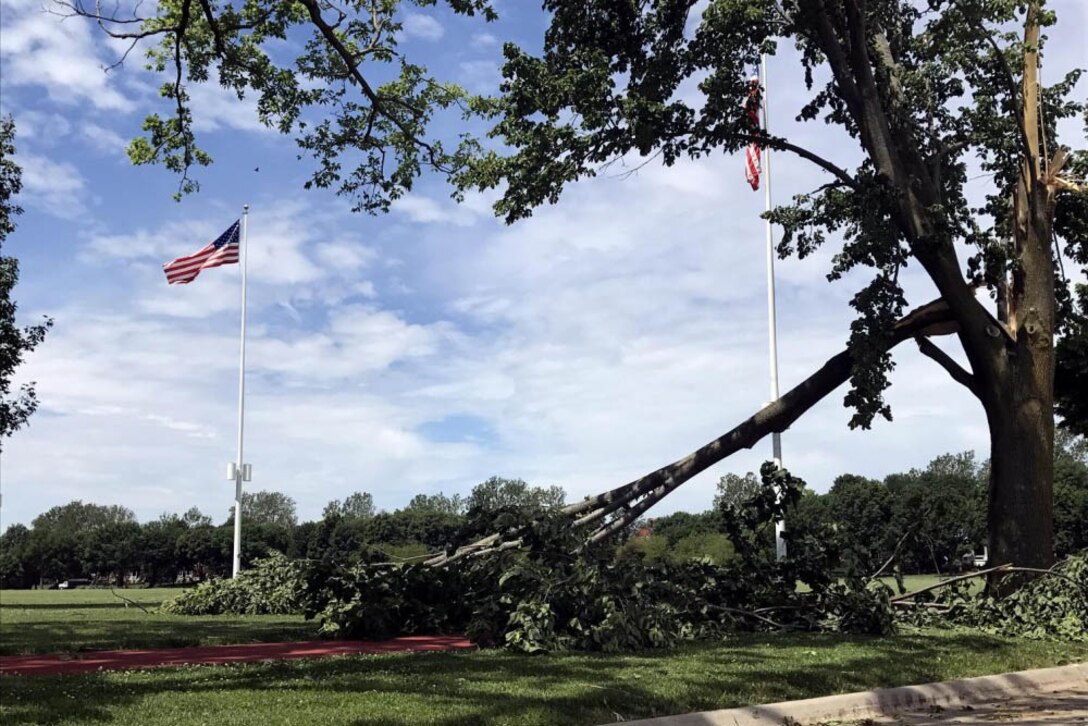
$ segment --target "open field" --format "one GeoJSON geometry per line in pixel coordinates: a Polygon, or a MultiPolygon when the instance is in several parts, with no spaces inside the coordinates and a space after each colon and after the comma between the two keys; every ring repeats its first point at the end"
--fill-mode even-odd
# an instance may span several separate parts
{"type": "MultiPolygon", "coordinates": [[[[904,575],[903,579],[905,588],[909,592],[916,591],[939,583],[958,575],[949,575],[945,576],[933,574],[919,574],[917,575],[904,575]]],[[[981,590],[985,583],[985,577],[979,577],[967,581],[970,587],[974,590],[981,590]]],[[[897,591],[897,585],[894,577],[880,577],[880,581],[897,591]]]]}
{"type": "Polygon", "coordinates": [[[561,655],[527,656],[500,651],[331,658],[327,660],[104,673],[78,676],[0,678],[0,721],[6,724],[53,723],[110,723],[149,726],[200,723],[265,726],[277,724],[594,724],[648,716],[777,701],[1046,666],[1088,658],[1088,644],[1021,641],[963,632],[928,631],[881,639],[827,634],[741,635],[724,644],[689,645],[675,650],[619,655],[561,655]]]}
{"type": "Polygon", "coordinates": [[[316,625],[296,616],[224,616],[192,617],[161,614],[154,611],[162,602],[181,593],[179,588],[125,589],[116,592],[148,609],[149,613],[126,603],[107,590],[96,589],[56,590],[0,590],[0,655],[66,652],[113,649],[134,649],[255,642],[273,642],[314,638],[316,625]]]}

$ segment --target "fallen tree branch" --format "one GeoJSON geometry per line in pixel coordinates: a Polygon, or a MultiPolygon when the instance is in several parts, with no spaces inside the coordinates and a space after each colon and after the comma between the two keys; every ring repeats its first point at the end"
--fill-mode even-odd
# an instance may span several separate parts
{"type": "Polygon", "coordinates": [[[892,563],[898,554],[902,546],[909,536],[914,533],[916,528],[912,527],[904,533],[897,543],[890,557],[882,564],[880,568],[867,579],[868,583],[878,578],[883,571],[892,563]]]}
{"type": "Polygon", "coordinates": [[[915,591],[891,598],[889,602],[893,604],[901,601],[905,601],[934,590],[945,587],[960,581],[985,576],[995,572],[1006,572],[1024,568],[1014,568],[1011,563],[1007,563],[973,573],[957,576],[936,584],[915,591]]]}
{"type": "Polygon", "coordinates": [[[755,619],[782,630],[793,630],[800,628],[787,624],[780,623],[754,612],[725,606],[710,606],[711,609],[755,619]]]}
{"type": "Polygon", "coordinates": [[[148,610],[138,603],[130,599],[123,596],[118,593],[111,586],[110,592],[116,597],[122,600],[128,604],[130,604],[140,609],[145,613],[150,615],[154,613],[148,610]]]}
{"type": "MultiPolygon", "coordinates": [[[[834,356],[813,374],[779,398],[731,430],[685,457],[627,484],[564,507],[560,513],[574,518],[573,526],[580,527],[595,523],[620,510],[625,510],[609,522],[600,525],[587,536],[587,542],[599,542],[618,533],[634,522],[651,507],[688,480],[739,450],[752,447],[769,434],[783,432],[804,413],[849,379],[854,361],[849,349],[834,356]]],[[[913,310],[893,326],[886,344],[888,349],[919,335],[942,335],[956,332],[957,327],[947,304],[938,299],[913,310]]],[[[494,550],[505,540],[515,540],[521,536],[523,530],[513,530],[492,535],[460,548],[452,554],[444,554],[426,561],[427,565],[440,565],[465,556],[494,550]]]]}

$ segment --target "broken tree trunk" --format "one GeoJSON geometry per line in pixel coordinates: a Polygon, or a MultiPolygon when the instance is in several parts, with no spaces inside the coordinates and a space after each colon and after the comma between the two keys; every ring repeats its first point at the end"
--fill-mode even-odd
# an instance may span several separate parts
{"type": "MultiPolygon", "coordinates": [[[[852,354],[847,349],[829,359],[821,368],[798,385],[733,429],[681,459],[629,483],[564,507],[560,513],[572,517],[575,528],[595,525],[586,535],[587,542],[598,542],[622,531],[663,498],[690,479],[739,450],[750,448],[769,434],[784,431],[805,412],[849,379],[853,364],[852,354]]],[[[939,299],[916,309],[895,324],[886,340],[888,350],[906,340],[954,333],[957,329],[947,306],[939,299]]],[[[451,554],[441,554],[426,561],[427,565],[440,565],[463,557],[519,547],[521,534],[517,529],[501,533],[496,533],[460,548],[451,554]]]]}

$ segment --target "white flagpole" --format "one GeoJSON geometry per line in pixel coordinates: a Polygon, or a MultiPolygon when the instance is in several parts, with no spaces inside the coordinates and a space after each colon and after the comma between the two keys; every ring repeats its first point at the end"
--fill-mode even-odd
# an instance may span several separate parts
{"type": "Polygon", "coordinates": [[[242,485],[246,475],[243,454],[244,432],[246,317],[247,302],[248,222],[248,203],[243,208],[240,264],[241,268],[241,317],[238,418],[237,458],[233,470],[235,482],[233,561],[232,577],[237,577],[241,569],[242,501],[242,485]]]}
{"type": "MultiPolygon", "coordinates": [[[[779,399],[776,305],[774,266],[775,253],[772,226],[770,220],[765,220],[769,338],[770,390],[772,403],[779,399]]],[[[771,196],[771,152],[769,148],[763,148],[762,153],[765,211],[770,211],[772,205],[771,196]]],[[[768,88],[765,55],[761,55],[760,72],[763,89],[762,98],[763,125],[765,132],[769,135],[768,88]]],[[[786,555],[786,543],[782,535],[785,529],[785,520],[776,520],[775,525],[775,543],[777,559],[782,560],[786,555]]],[[[772,435],[773,462],[778,468],[782,468],[781,434],[775,431],[772,435]]]]}

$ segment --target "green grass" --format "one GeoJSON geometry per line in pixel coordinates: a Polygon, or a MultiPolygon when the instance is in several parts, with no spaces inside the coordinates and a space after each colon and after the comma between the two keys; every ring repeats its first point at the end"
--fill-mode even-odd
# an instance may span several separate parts
{"type": "Polygon", "coordinates": [[[454,724],[587,724],[769,702],[1038,667],[1088,659],[1088,645],[1022,641],[964,632],[929,631],[882,639],[824,634],[742,635],[724,644],[689,645],[675,650],[623,655],[552,655],[532,657],[499,651],[467,653],[340,657],[322,660],[224,666],[209,666],[54,677],[0,677],[0,721],[7,725],[37,723],[109,723],[151,726],[200,723],[265,726],[281,724],[377,725],[454,724]]]}
{"type": "MultiPolygon", "coordinates": [[[[948,576],[933,574],[909,574],[903,576],[904,586],[907,592],[914,592],[930,586],[938,584],[953,576],[948,576]]],[[[878,579],[891,588],[895,593],[899,594],[898,586],[894,577],[883,576],[878,579]]],[[[985,583],[985,579],[981,577],[968,581],[969,587],[976,591],[980,591],[985,583]]],[[[807,592],[809,588],[803,583],[798,583],[798,590],[807,592]]]]}
{"type": "Polygon", "coordinates": [[[108,590],[91,589],[22,591],[18,590],[0,590],[0,655],[71,652],[92,650],[131,649],[255,642],[273,642],[314,638],[316,625],[298,616],[226,616],[192,617],[161,614],[155,611],[163,601],[177,596],[182,590],[174,588],[118,590],[123,596],[138,603],[151,612],[147,613],[122,601],[108,590]]]}

